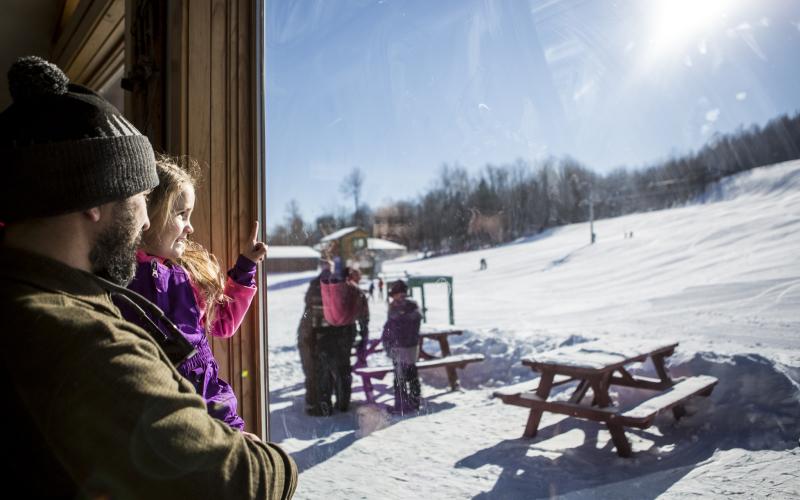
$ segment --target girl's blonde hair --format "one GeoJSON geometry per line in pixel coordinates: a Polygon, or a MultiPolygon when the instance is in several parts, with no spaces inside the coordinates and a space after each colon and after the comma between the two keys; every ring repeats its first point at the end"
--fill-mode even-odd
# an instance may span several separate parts
{"type": "MultiPolygon", "coordinates": [[[[183,188],[187,184],[196,189],[201,177],[201,170],[198,162],[190,157],[179,158],[159,155],[156,162],[159,184],[149,195],[147,205],[151,228],[142,235],[145,246],[151,246],[167,225],[173,214],[175,204],[183,188]]],[[[200,290],[206,303],[206,328],[212,326],[217,307],[230,299],[224,295],[225,278],[222,274],[218,260],[201,245],[191,240],[187,240],[184,253],[177,263],[186,269],[190,277],[200,290]]]]}

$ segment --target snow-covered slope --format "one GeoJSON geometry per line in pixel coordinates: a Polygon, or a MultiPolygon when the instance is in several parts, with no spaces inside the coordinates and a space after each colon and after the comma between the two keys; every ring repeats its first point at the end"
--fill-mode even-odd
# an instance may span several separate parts
{"type": "MultiPolygon", "coordinates": [[[[588,223],[566,226],[502,247],[425,260],[386,264],[386,271],[451,275],[454,279],[456,323],[467,330],[454,344],[455,353],[483,353],[486,359],[461,373],[463,392],[447,393],[444,373],[423,373],[425,406],[419,416],[400,418],[361,404],[364,395],[355,390],[352,412],[325,419],[307,417],[302,413],[303,378],[295,345],[305,286],[297,276],[275,278],[287,284],[270,283],[269,302],[271,415],[272,437],[292,452],[302,470],[298,498],[532,498],[562,495],[572,498],[643,498],[697,495],[720,497],[739,492],[755,496],[800,496],[798,437],[800,430],[800,162],[791,162],[742,173],[711,188],[702,201],[685,207],[596,221],[597,244],[589,245],[588,223]],[[677,352],[669,361],[673,375],[708,373],[721,379],[711,398],[695,402],[692,415],[676,424],[666,417],[646,431],[630,432],[635,458],[617,459],[606,431],[596,424],[549,415],[543,419],[541,435],[533,440],[520,439],[527,413],[490,398],[493,388],[530,379],[534,374],[518,362],[528,354],[565,344],[601,339],[660,338],[681,342],[677,352]],[[488,261],[488,270],[478,271],[481,257],[488,261]]],[[[445,285],[426,288],[430,322],[447,321],[445,285]]],[[[377,300],[371,304],[373,336],[385,319],[385,306],[377,300]]]]}

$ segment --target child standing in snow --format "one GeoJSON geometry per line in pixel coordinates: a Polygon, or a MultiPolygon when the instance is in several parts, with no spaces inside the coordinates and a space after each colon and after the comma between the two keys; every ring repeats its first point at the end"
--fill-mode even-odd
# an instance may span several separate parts
{"type": "Polygon", "coordinates": [[[407,285],[401,279],[392,284],[388,294],[391,300],[388,312],[388,317],[383,329],[382,340],[385,350],[394,363],[394,377],[395,411],[401,414],[419,409],[421,390],[416,363],[419,353],[419,335],[421,316],[418,306],[414,301],[407,298],[407,285]]]}
{"type": "MultiPolygon", "coordinates": [[[[137,272],[129,287],[158,305],[179,329],[196,350],[196,354],[178,366],[178,371],[191,382],[206,402],[209,414],[243,432],[244,422],[237,412],[237,400],[230,385],[218,377],[218,366],[209,345],[208,334],[222,338],[230,338],[239,327],[256,293],[255,276],[258,262],[262,261],[266,253],[266,245],[257,239],[258,222],[254,223],[251,240],[225,278],[215,257],[198,244],[187,239],[193,230],[190,220],[195,202],[195,188],[199,170],[193,162],[180,166],[174,161],[162,159],[157,162],[157,170],[160,183],[149,196],[147,205],[152,227],[143,235],[143,245],[137,253],[137,272]]],[[[125,306],[119,305],[123,315],[130,321],[141,325],[142,320],[125,306]]]]}

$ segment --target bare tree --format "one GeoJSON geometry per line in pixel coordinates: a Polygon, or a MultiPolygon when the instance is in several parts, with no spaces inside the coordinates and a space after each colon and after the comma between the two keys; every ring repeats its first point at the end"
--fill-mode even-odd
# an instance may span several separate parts
{"type": "Polygon", "coordinates": [[[342,181],[340,188],[341,193],[347,196],[352,196],[354,201],[354,219],[358,213],[360,206],[361,191],[364,183],[364,175],[359,167],[354,167],[352,171],[342,181]]]}
{"type": "Polygon", "coordinates": [[[303,219],[298,202],[294,198],[286,205],[286,225],[290,233],[290,237],[294,240],[294,244],[304,244],[307,239],[306,223],[303,219]]]}

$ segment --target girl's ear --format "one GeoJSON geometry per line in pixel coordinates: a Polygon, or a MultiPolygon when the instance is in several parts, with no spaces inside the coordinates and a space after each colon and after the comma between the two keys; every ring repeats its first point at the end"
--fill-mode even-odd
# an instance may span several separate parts
{"type": "Polygon", "coordinates": [[[83,214],[93,222],[99,222],[101,218],[101,214],[100,207],[93,207],[83,211],[83,214]]]}

